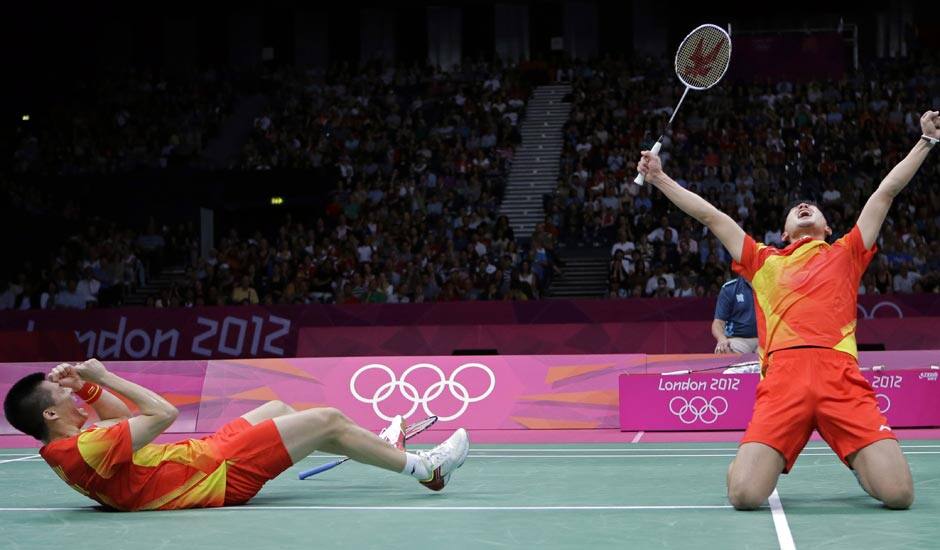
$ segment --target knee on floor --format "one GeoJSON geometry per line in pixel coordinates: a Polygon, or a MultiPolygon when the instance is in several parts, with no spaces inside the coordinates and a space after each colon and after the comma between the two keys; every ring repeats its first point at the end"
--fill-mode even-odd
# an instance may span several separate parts
{"type": "Polygon", "coordinates": [[[741,484],[732,484],[729,488],[728,493],[728,497],[731,504],[735,509],[743,511],[754,510],[758,509],[766,500],[768,495],[763,494],[750,487],[744,486],[741,484]]]}
{"type": "Polygon", "coordinates": [[[900,484],[887,490],[882,490],[879,494],[879,498],[887,508],[901,510],[907,509],[912,505],[914,498],[913,486],[906,484],[900,484]]]}

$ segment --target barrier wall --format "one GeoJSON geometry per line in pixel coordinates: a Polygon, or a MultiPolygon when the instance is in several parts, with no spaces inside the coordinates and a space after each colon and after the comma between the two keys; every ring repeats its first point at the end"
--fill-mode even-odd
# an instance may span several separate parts
{"type": "MultiPolygon", "coordinates": [[[[621,402],[618,381],[621,374],[653,374],[678,370],[705,371],[752,359],[754,356],[676,355],[634,355],[454,356],[264,359],[223,361],[106,362],[110,370],[161,393],[182,411],[170,433],[211,432],[227,421],[269,400],[279,399],[299,409],[326,405],[339,407],[359,423],[371,429],[379,429],[391,415],[402,413],[418,419],[432,413],[442,417],[435,429],[448,430],[460,425],[472,429],[528,430],[541,429],[616,429],[620,427],[621,402]]],[[[924,368],[939,361],[940,351],[863,352],[861,366],[884,365],[887,372],[924,368]]],[[[0,394],[5,395],[11,384],[29,372],[50,370],[55,363],[0,363],[0,394]]],[[[0,435],[17,433],[4,420],[0,420],[0,435]]],[[[940,403],[934,390],[934,406],[940,403]]]]}
{"type": "MultiPolygon", "coordinates": [[[[694,373],[680,376],[666,376],[650,374],[620,375],[621,431],[691,431],[744,430],[750,421],[760,374],[737,374],[694,373]]],[[[878,409],[887,417],[891,428],[919,428],[940,426],[940,405],[936,402],[940,394],[940,370],[926,369],[913,369],[863,373],[875,390],[878,409]]]]}
{"type": "MultiPolygon", "coordinates": [[[[524,302],[467,302],[424,304],[366,305],[251,306],[162,309],[132,308],[85,311],[50,311],[0,312],[0,361],[52,361],[96,357],[111,360],[224,359],[272,357],[370,355],[449,355],[456,349],[495,349],[502,354],[630,353],[704,353],[713,349],[709,326],[714,310],[714,299],[680,299],[582,300],[547,300],[524,302]]],[[[932,329],[940,315],[940,295],[859,296],[859,343],[883,344],[888,349],[929,349],[937,345],[932,329]]]]}

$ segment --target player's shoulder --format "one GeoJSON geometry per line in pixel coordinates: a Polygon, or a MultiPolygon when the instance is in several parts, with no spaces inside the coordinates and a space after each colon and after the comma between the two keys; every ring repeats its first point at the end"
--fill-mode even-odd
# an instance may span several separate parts
{"type": "Polygon", "coordinates": [[[723,284],[721,288],[723,289],[727,287],[736,285],[739,279],[740,278],[733,278],[723,284]]]}
{"type": "Polygon", "coordinates": [[[862,238],[861,231],[857,224],[832,241],[832,246],[846,246],[850,244],[854,244],[857,242],[862,242],[862,238]]]}
{"type": "Polygon", "coordinates": [[[103,420],[100,420],[93,424],[87,429],[105,429],[110,428],[117,425],[121,423],[126,418],[115,418],[103,420]]]}

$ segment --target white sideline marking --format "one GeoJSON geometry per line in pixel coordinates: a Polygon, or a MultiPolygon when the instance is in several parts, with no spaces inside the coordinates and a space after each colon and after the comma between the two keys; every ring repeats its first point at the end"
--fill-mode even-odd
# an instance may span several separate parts
{"type": "MultiPolygon", "coordinates": [[[[345,510],[368,511],[410,511],[414,510],[429,511],[577,511],[634,510],[666,510],[731,509],[731,505],[621,505],[547,506],[314,506],[249,506],[210,508],[197,508],[191,510],[206,511],[242,511],[283,510],[345,510]]],[[[0,512],[44,512],[67,511],[94,511],[95,507],[18,507],[0,508],[0,512]]]]}
{"type": "MultiPolygon", "coordinates": [[[[580,452],[692,452],[713,451],[736,452],[738,447],[701,447],[679,448],[632,446],[628,444],[617,447],[591,448],[573,447],[567,448],[563,447],[557,448],[528,448],[506,447],[488,447],[482,444],[478,447],[472,447],[470,452],[521,452],[535,453],[542,452],[566,452],[571,453],[580,452]]],[[[921,448],[935,448],[940,449],[940,445],[901,445],[902,449],[921,448]]],[[[805,447],[803,451],[817,451],[830,450],[829,446],[816,446],[812,447],[805,447]]],[[[415,448],[428,447],[424,446],[416,446],[415,448]]],[[[319,454],[313,456],[325,456],[319,454]]]]}
{"type": "MultiPolygon", "coordinates": [[[[678,454],[636,454],[620,452],[622,453],[594,454],[546,454],[542,455],[532,454],[482,454],[470,453],[470,457],[476,459],[561,459],[586,458],[638,459],[649,458],[710,458],[719,457],[732,458],[737,455],[732,453],[678,454]]],[[[15,459],[0,461],[0,465],[15,462],[45,462],[38,454],[15,459]]],[[[939,455],[940,451],[907,451],[904,455],[939,455]]],[[[821,453],[801,453],[801,456],[820,456],[833,457],[834,453],[830,451],[821,453]]],[[[303,459],[332,458],[324,455],[309,457],[303,459]]]]}
{"type": "Polygon", "coordinates": [[[794,550],[796,549],[788,523],[777,491],[775,488],[768,500],[779,544],[781,550],[794,550]]]}
{"type": "Polygon", "coordinates": [[[19,458],[0,461],[0,465],[1,464],[16,462],[25,461],[33,459],[38,458],[41,456],[39,455],[27,455],[29,456],[24,456],[19,458]]]}
{"type": "MultiPolygon", "coordinates": [[[[625,445],[620,447],[590,448],[573,447],[569,448],[527,448],[505,447],[491,447],[481,446],[477,448],[471,448],[471,453],[480,452],[548,453],[557,452],[571,453],[602,452],[610,453],[625,452],[637,453],[652,452],[672,452],[676,453],[712,451],[737,452],[737,447],[707,448],[694,447],[690,448],[665,448],[661,447],[649,448],[641,446],[635,447],[625,445]]],[[[940,449],[940,445],[901,445],[902,449],[940,449]]],[[[308,459],[341,457],[342,456],[319,452],[306,458],[308,459]]],[[[39,455],[23,453],[0,453],[0,457],[10,456],[15,457],[23,456],[38,457],[39,455]]],[[[805,447],[803,451],[829,451],[830,447],[805,447]]],[[[416,445],[414,449],[431,448],[426,445],[416,445]]]]}
{"type": "MultiPolygon", "coordinates": [[[[675,458],[698,457],[732,457],[737,456],[733,453],[713,454],[605,454],[601,455],[597,454],[546,455],[480,454],[472,454],[468,455],[472,458],[501,458],[524,459],[557,458],[675,458]]],[[[903,453],[906,455],[933,455],[940,454],[940,451],[914,451],[903,453]]],[[[825,453],[801,453],[800,456],[836,456],[832,451],[825,453]]]]}

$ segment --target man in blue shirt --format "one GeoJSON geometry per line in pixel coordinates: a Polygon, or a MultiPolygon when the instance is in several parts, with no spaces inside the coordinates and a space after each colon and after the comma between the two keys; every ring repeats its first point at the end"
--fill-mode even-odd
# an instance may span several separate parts
{"type": "Polygon", "coordinates": [[[717,342],[715,349],[715,354],[730,353],[754,353],[758,345],[754,298],[751,286],[744,278],[735,278],[725,283],[721,288],[718,298],[712,328],[712,333],[717,342]]]}

